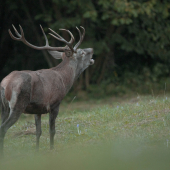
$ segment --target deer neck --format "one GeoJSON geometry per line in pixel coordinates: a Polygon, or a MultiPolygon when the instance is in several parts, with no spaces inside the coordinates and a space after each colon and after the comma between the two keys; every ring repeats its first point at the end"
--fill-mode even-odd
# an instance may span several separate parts
{"type": "Polygon", "coordinates": [[[73,60],[75,59],[71,59],[69,58],[64,55],[63,56],[62,60],[63,58],[63,60],[60,64],[53,68],[52,69],[56,71],[62,80],[65,87],[65,92],[67,93],[69,91],[73,84],[75,80],[76,74],[77,63],[73,60]]]}

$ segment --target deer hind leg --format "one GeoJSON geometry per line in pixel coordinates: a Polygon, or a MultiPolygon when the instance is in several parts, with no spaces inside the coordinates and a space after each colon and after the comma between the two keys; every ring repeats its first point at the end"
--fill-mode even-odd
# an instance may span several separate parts
{"type": "Polygon", "coordinates": [[[24,110],[25,109],[24,107],[28,105],[29,101],[27,100],[21,100],[21,98],[19,97],[14,107],[11,106],[9,116],[3,123],[0,127],[0,152],[3,153],[3,148],[4,138],[7,131],[14,123],[16,123],[20,116],[24,110]]]}
{"type": "MultiPolygon", "coordinates": [[[[1,125],[8,119],[10,110],[9,109],[8,101],[5,99],[5,92],[3,88],[2,87],[0,92],[1,104],[1,125]]],[[[3,157],[3,149],[4,135],[3,131],[0,125],[0,157],[3,157]]]]}
{"type": "Polygon", "coordinates": [[[24,107],[25,103],[26,102],[22,102],[22,103],[19,101],[18,100],[14,108],[10,108],[10,111],[9,116],[3,123],[0,127],[0,152],[3,153],[3,148],[4,138],[7,131],[19,118],[23,111],[23,108],[18,107],[18,105],[23,105],[24,107]]]}
{"type": "Polygon", "coordinates": [[[3,103],[2,101],[1,110],[1,125],[8,119],[10,110],[9,107],[8,103],[3,103]]]}
{"type": "Polygon", "coordinates": [[[1,103],[2,101],[1,106],[1,123],[2,125],[5,121],[5,119],[6,121],[9,116],[9,111],[10,113],[8,102],[5,98],[5,91],[2,87],[0,93],[1,103]]]}
{"type": "Polygon", "coordinates": [[[39,140],[42,133],[41,126],[41,114],[36,114],[35,117],[36,133],[36,149],[38,152],[39,148],[39,140]]]}
{"type": "Polygon", "coordinates": [[[59,108],[59,106],[58,106],[50,112],[49,117],[49,126],[50,130],[49,128],[50,136],[50,149],[53,149],[54,147],[54,143],[55,129],[55,121],[58,114],[59,108]]]}
{"type": "Polygon", "coordinates": [[[7,104],[5,107],[2,103],[1,109],[2,107],[1,112],[1,125],[8,119],[10,110],[7,104]]]}
{"type": "Polygon", "coordinates": [[[10,110],[9,116],[5,121],[5,118],[3,118],[3,122],[1,126],[0,127],[0,152],[4,153],[3,152],[3,148],[4,138],[7,131],[19,118],[22,113],[25,109],[29,103],[30,101],[30,92],[28,91],[23,90],[25,89],[20,89],[22,90],[18,93],[17,93],[14,91],[13,91],[11,99],[9,102],[9,106],[10,110]]]}
{"type": "Polygon", "coordinates": [[[1,125],[0,130],[0,151],[3,152],[3,148],[4,138],[7,131],[19,118],[22,112],[20,110],[20,112],[15,110],[11,110],[10,113],[10,115],[8,119],[1,125]]]}
{"type": "Polygon", "coordinates": [[[9,110],[10,112],[8,105],[4,106],[2,102],[2,106],[0,107],[2,107],[1,114],[1,119],[0,134],[0,153],[2,157],[3,147],[5,133],[2,127],[3,123],[8,119],[9,115],[9,110]]]}

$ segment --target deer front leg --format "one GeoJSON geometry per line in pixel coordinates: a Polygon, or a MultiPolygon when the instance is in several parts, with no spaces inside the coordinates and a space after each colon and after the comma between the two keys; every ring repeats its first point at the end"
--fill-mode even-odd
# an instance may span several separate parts
{"type": "Polygon", "coordinates": [[[38,152],[39,148],[39,140],[42,133],[41,126],[41,114],[35,114],[35,118],[36,132],[36,149],[38,152]]]}
{"type": "Polygon", "coordinates": [[[50,149],[53,149],[54,147],[54,143],[55,129],[55,121],[58,114],[59,108],[59,106],[58,106],[54,109],[53,109],[49,115],[49,126],[50,130],[49,128],[50,136],[50,149]]]}

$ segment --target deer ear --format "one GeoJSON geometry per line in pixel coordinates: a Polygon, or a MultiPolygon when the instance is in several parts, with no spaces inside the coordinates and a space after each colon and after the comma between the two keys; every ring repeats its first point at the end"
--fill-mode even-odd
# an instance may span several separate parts
{"type": "Polygon", "coordinates": [[[56,59],[62,59],[63,52],[53,51],[48,51],[50,55],[56,59]]]}

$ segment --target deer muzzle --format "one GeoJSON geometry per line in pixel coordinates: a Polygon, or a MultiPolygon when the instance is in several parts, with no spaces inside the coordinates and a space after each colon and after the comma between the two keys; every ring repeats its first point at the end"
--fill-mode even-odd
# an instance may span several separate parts
{"type": "Polygon", "coordinates": [[[89,48],[89,52],[91,53],[90,65],[93,65],[94,63],[94,59],[92,59],[92,56],[94,52],[93,53],[93,48],[89,48]]]}
{"type": "Polygon", "coordinates": [[[94,60],[92,59],[90,59],[90,65],[93,65],[94,64],[94,60]]]}

